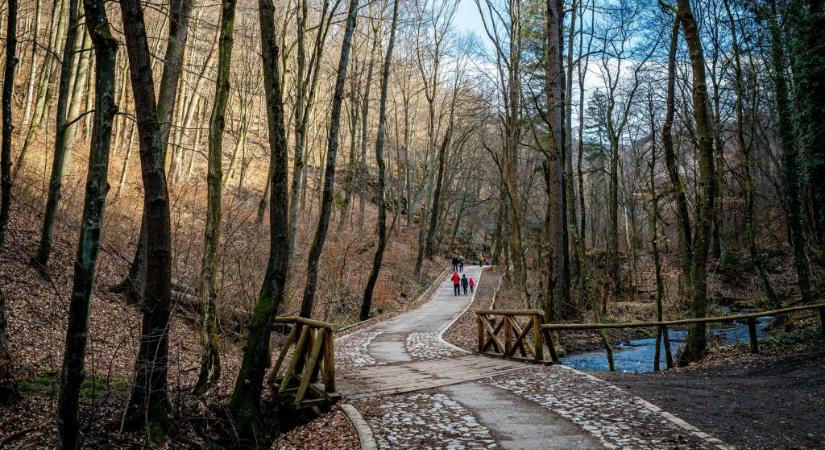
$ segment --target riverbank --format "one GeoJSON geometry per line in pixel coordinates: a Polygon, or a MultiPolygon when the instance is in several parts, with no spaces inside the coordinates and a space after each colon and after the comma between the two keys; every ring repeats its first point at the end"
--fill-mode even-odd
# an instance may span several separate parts
{"type": "Polygon", "coordinates": [[[658,373],[631,374],[627,373],[593,373],[604,379],[667,410],[736,447],[758,449],[820,449],[825,442],[825,430],[822,426],[825,421],[825,351],[821,337],[817,337],[807,344],[794,344],[786,347],[787,353],[768,350],[762,355],[751,355],[743,345],[712,352],[706,362],[689,369],[658,373]]]}

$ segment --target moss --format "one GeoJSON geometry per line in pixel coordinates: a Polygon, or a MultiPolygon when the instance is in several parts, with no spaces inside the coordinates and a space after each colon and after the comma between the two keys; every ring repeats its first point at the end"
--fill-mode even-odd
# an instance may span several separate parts
{"type": "MultiPolygon", "coordinates": [[[[129,383],[128,379],[118,378],[113,378],[107,381],[105,378],[97,377],[87,377],[81,386],[80,396],[86,398],[100,398],[114,392],[124,392],[128,391],[129,383]]],[[[57,393],[59,389],[59,374],[56,372],[42,372],[20,383],[20,390],[23,395],[53,395],[57,393]]]]}

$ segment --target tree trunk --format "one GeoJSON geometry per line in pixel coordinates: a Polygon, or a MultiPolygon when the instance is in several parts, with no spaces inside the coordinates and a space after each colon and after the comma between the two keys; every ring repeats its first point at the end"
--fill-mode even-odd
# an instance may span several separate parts
{"type": "Polygon", "coordinates": [[[327,149],[323,189],[318,226],[309,251],[306,275],[306,283],[303,295],[300,313],[301,317],[311,317],[317,285],[318,266],[328,227],[334,191],[335,166],[338,146],[338,137],[342,103],[348,63],[354,29],[356,24],[358,0],[349,0],[348,10],[333,99],[327,149]]]}
{"type": "Polygon", "coordinates": [[[68,123],[64,138],[67,141],[65,145],[67,152],[70,154],[81,112],[85,104],[82,99],[84,92],[91,92],[91,89],[87,90],[87,83],[88,73],[91,63],[91,52],[85,51],[91,44],[91,38],[87,32],[82,31],[76,36],[77,42],[74,52],[78,54],[73,63],[74,65],[72,84],[72,88],[68,102],[69,108],[67,115],[64,120],[68,123]]]}
{"type": "Polygon", "coordinates": [[[0,405],[9,404],[17,400],[19,396],[14,375],[14,368],[7,331],[7,327],[5,297],[1,287],[0,290],[0,405]]]}
{"type": "Polygon", "coordinates": [[[229,404],[241,445],[260,445],[264,440],[265,429],[261,425],[259,411],[264,374],[269,364],[272,321],[284,299],[289,266],[288,179],[288,157],[281,89],[279,78],[279,50],[275,34],[274,5],[273,0],[259,0],[259,15],[261,34],[261,49],[268,124],[270,153],[270,164],[268,184],[270,184],[270,246],[266,272],[250,322],[240,370],[229,404]]]}
{"type": "Polygon", "coordinates": [[[118,43],[112,36],[106,14],[105,5],[102,0],[84,0],[85,20],[88,31],[91,35],[95,50],[95,108],[94,123],[85,191],[83,214],[76,258],[69,312],[57,410],[57,448],[71,450],[79,448],[80,423],[78,419],[80,390],[84,377],[84,365],[93,287],[108,186],[107,178],[113,119],[117,109],[114,103],[115,93],[115,68],[118,43]]]}
{"type": "Polygon", "coordinates": [[[814,229],[816,240],[821,250],[825,250],[825,181],[825,142],[825,76],[825,35],[822,31],[825,27],[825,4],[820,0],[804,0],[787,3],[789,20],[794,29],[790,43],[795,90],[796,116],[800,128],[798,134],[802,150],[806,156],[805,163],[812,196],[814,211],[814,229]]]}
{"type": "Polygon", "coordinates": [[[215,96],[209,126],[209,142],[207,188],[207,213],[204,235],[204,245],[199,289],[200,305],[199,323],[202,347],[201,364],[199,378],[193,393],[197,395],[201,395],[216,385],[220,377],[220,361],[218,343],[217,312],[217,295],[216,288],[218,251],[220,246],[220,233],[222,210],[222,168],[223,138],[225,127],[225,116],[226,106],[230,92],[230,74],[235,18],[237,0],[223,0],[222,7],[218,55],[218,67],[215,96]]]}
{"type": "Polygon", "coordinates": [[[772,77],[779,135],[782,155],[782,174],[784,189],[784,204],[788,222],[789,238],[794,258],[800,292],[803,303],[812,302],[811,285],[811,270],[807,255],[804,219],[802,208],[800,180],[802,176],[799,165],[799,153],[793,120],[788,84],[785,73],[787,66],[784,50],[784,36],[776,17],[775,2],[771,2],[773,10],[767,14],[771,37],[772,77]]]}
{"type": "Polygon", "coordinates": [[[435,181],[435,187],[434,191],[433,202],[430,213],[430,218],[425,250],[425,255],[428,259],[432,259],[434,252],[434,242],[436,233],[436,229],[441,201],[441,196],[445,167],[445,162],[447,150],[451,139],[452,129],[452,116],[449,124],[438,151],[438,169],[435,181]]]}
{"type": "Polygon", "coordinates": [[[386,131],[386,104],[389,78],[397,26],[399,0],[393,0],[393,8],[389,40],[382,71],[381,90],[379,104],[379,117],[375,151],[378,174],[378,192],[377,196],[378,210],[378,221],[377,225],[378,237],[378,243],[372,267],[364,294],[360,312],[360,320],[368,320],[371,307],[373,293],[380,271],[387,239],[386,220],[386,206],[384,198],[385,182],[385,165],[383,153],[386,131]]]}
{"type": "Polygon", "coordinates": [[[143,13],[138,0],[121,0],[120,4],[124,25],[124,33],[129,61],[132,88],[138,128],[141,169],[144,191],[143,212],[146,236],[146,265],[142,301],[143,316],[140,345],[135,367],[134,383],[124,419],[124,426],[129,430],[145,429],[155,441],[163,438],[171,424],[169,416],[171,408],[167,393],[168,345],[169,322],[171,310],[171,232],[168,193],[164,170],[162,121],[157,108],[150,56],[143,13]]]}
{"type": "MultiPolygon", "coordinates": [[[[36,254],[32,259],[32,263],[43,276],[48,278],[48,262],[51,252],[53,240],[53,234],[58,206],[62,193],[62,181],[66,165],[66,157],[70,149],[69,128],[69,101],[71,93],[69,87],[72,77],[73,62],[76,55],[75,42],[77,38],[78,24],[78,1],[70,0],[67,34],[64,47],[60,73],[58,96],[56,124],[55,147],[46,206],[44,213],[44,218],[38,250],[36,254]]],[[[79,106],[70,108],[76,115],[79,110],[79,106]]],[[[79,30],[85,35],[85,30],[79,30]]]]}
{"type": "MultiPolygon", "coordinates": [[[[546,63],[545,67],[549,130],[549,145],[546,153],[545,178],[548,201],[545,218],[545,240],[547,247],[547,256],[545,274],[547,294],[544,299],[545,319],[549,321],[557,321],[570,316],[570,311],[566,311],[564,290],[565,258],[565,234],[564,161],[563,136],[565,132],[564,117],[564,102],[565,76],[562,67],[563,31],[563,8],[560,0],[547,0],[546,5],[546,29],[547,43],[545,57],[546,63]]],[[[572,194],[572,184],[569,188],[572,194]]]]}
{"type": "MultiPolygon", "coordinates": [[[[178,82],[181,74],[189,20],[192,8],[193,0],[172,0],[170,7],[169,34],[164,59],[164,64],[157,106],[158,120],[160,124],[160,140],[158,150],[158,154],[162,167],[165,163],[167,146],[176,99],[178,82]]],[[[147,259],[147,218],[144,209],[136,250],[130,266],[129,272],[123,281],[109,290],[113,292],[119,292],[135,301],[140,301],[145,282],[147,259]]],[[[147,70],[151,70],[151,65],[147,65],[147,70]]],[[[151,102],[156,103],[154,97],[151,102]]],[[[160,168],[165,171],[165,167],[160,168]]]]}
{"type": "Polygon", "coordinates": [[[31,124],[30,120],[31,116],[35,90],[36,81],[39,75],[38,68],[38,54],[39,44],[38,42],[41,17],[41,0],[35,0],[35,13],[34,24],[32,32],[32,47],[30,67],[29,77],[26,94],[24,115],[22,121],[22,125],[24,129],[30,128],[31,124]]]}
{"type": "Polygon", "coordinates": [[[692,259],[692,228],[688,208],[686,188],[679,174],[677,157],[674,150],[672,130],[675,112],[676,51],[677,51],[680,23],[677,15],[674,21],[671,33],[671,40],[668,59],[668,76],[666,100],[666,115],[662,131],[662,142],[664,150],[664,155],[668,174],[675,193],[677,227],[679,239],[678,239],[681,258],[681,266],[682,278],[687,281],[690,277],[690,263],[692,259]]]}
{"type": "MultiPolygon", "coordinates": [[[[714,160],[707,90],[705,78],[705,62],[700,35],[688,0],[678,0],[678,13],[684,35],[688,45],[692,72],[692,83],[693,109],[699,143],[698,148],[698,179],[696,229],[692,250],[691,275],[688,289],[691,299],[690,312],[692,317],[705,317],[707,308],[706,264],[710,241],[712,214],[714,203],[714,160]]],[[[702,358],[706,349],[706,327],[704,323],[689,325],[685,348],[679,358],[679,365],[683,366],[702,358]]]]}
{"type": "Polygon", "coordinates": [[[373,38],[365,84],[364,94],[362,100],[361,127],[361,138],[360,155],[357,173],[357,185],[359,192],[359,211],[357,225],[359,231],[363,231],[364,223],[366,196],[368,173],[366,162],[369,122],[370,98],[375,62],[377,58],[376,54],[379,47],[379,26],[372,24],[373,32],[373,38]]]}
{"type": "Polygon", "coordinates": [[[742,154],[742,165],[743,181],[746,199],[745,224],[749,253],[758,277],[762,283],[770,306],[777,309],[781,307],[779,299],[773,288],[764,266],[764,263],[758,252],[756,245],[756,234],[753,223],[754,209],[754,189],[751,168],[751,146],[746,142],[744,127],[744,95],[743,78],[740,51],[735,20],[731,11],[728,0],[723,0],[729,21],[733,54],[734,70],[735,109],[737,146],[742,154]]]}
{"type": "Polygon", "coordinates": [[[13,128],[12,119],[12,107],[14,87],[15,68],[18,61],[16,54],[17,39],[16,35],[17,19],[17,0],[9,0],[8,5],[5,64],[2,98],[2,147],[0,151],[0,188],[2,192],[0,203],[0,249],[3,246],[10,215],[12,179],[11,168],[11,141],[13,128]]]}

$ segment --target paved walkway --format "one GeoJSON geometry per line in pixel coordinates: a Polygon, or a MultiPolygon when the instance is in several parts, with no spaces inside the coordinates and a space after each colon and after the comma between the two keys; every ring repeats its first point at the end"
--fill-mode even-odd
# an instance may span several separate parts
{"type": "MultiPolygon", "coordinates": [[[[649,403],[593,376],[562,366],[540,366],[470,354],[444,341],[441,336],[472,302],[472,296],[454,296],[451,281],[447,278],[436,290],[429,301],[417,309],[338,339],[336,343],[336,358],[339,369],[338,387],[345,399],[361,412],[370,428],[379,448],[488,449],[573,449],[618,448],[648,449],[677,448],[695,449],[729,448],[720,441],[649,403]]],[[[483,273],[479,266],[466,266],[465,274],[478,280],[483,273]]]]}

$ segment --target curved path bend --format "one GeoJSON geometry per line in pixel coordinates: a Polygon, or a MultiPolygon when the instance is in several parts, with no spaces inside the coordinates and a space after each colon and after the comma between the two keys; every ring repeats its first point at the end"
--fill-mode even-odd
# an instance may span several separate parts
{"type": "MultiPolygon", "coordinates": [[[[423,306],[392,319],[339,338],[336,343],[336,362],[339,368],[338,388],[345,400],[361,413],[372,432],[378,449],[420,448],[447,449],[583,449],[616,448],[648,449],[677,448],[693,449],[730,448],[717,439],[651,404],[593,376],[562,366],[540,366],[471,354],[444,341],[441,334],[472,304],[472,295],[454,296],[451,281],[446,278],[423,306]]],[[[484,274],[480,266],[465,266],[464,274],[477,280],[484,274]]]]}

